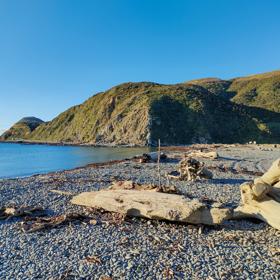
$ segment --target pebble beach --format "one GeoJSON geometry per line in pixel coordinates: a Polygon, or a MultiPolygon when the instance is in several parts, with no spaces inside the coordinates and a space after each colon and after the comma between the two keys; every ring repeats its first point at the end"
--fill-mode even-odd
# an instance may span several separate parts
{"type": "MultiPolygon", "coordinates": [[[[231,220],[217,226],[199,226],[136,218],[129,218],[119,223],[99,220],[94,224],[75,222],[54,228],[30,233],[21,232],[19,225],[22,218],[13,218],[0,221],[0,279],[171,279],[280,279],[280,232],[263,222],[256,220],[231,220]]],[[[135,160],[126,160],[108,164],[91,165],[71,170],[14,179],[0,179],[0,207],[13,205],[20,206],[40,206],[47,211],[48,217],[71,213],[85,213],[85,207],[73,205],[69,202],[73,195],[88,191],[94,191],[108,187],[114,181],[131,180],[138,183],[156,184],[158,180],[158,163],[140,163],[135,160]]],[[[239,185],[255,178],[257,172],[265,172],[274,160],[280,157],[280,147],[271,145],[220,145],[215,148],[219,155],[219,159],[201,159],[213,173],[213,179],[191,182],[167,180],[165,174],[177,169],[178,162],[183,150],[165,149],[168,159],[160,164],[161,184],[173,184],[184,194],[199,199],[204,198],[226,206],[237,207],[240,201],[239,185]]]]}

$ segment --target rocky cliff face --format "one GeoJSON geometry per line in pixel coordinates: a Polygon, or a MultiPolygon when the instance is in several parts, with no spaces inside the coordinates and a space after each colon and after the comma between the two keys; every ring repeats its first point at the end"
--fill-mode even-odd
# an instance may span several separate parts
{"type": "MultiPolygon", "coordinates": [[[[13,140],[16,136],[29,140],[97,144],[115,144],[148,145],[155,144],[160,137],[162,144],[169,145],[173,144],[206,143],[243,143],[254,140],[258,142],[274,143],[280,141],[280,115],[278,111],[280,100],[276,99],[278,106],[270,107],[269,103],[260,102],[262,106],[252,106],[256,104],[246,102],[240,97],[244,92],[251,91],[246,83],[241,78],[228,81],[216,79],[203,79],[175,85],[164,85],[146,82],[138,83],[127,83],[119,85],[105,92],[94,95],[82,104],[71,108],[64,112],[48,123],[43,123],[28,133],[22,132],[13,135],[13,140]]],[[[273,87],[274,91],[273,95],[279,91],[276,80],[280,80],[280,71],[273,74],[258,75],[256,82],[254,76],[246,78],[254,81],[257,93],[255,100],[264,98],[260,80],[264,80],[265,89],[273,87]]],[[[271,92],[267,92],[266,98],[270,98],[271,92]]],[[[4,139],[12,139],[9,135],[4,139]]]]}

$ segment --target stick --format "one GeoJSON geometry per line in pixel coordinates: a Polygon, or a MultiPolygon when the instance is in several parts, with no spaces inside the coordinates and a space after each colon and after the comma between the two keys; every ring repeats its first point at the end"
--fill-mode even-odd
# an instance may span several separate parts
{"type": "Polygon", "coordinates": [[[159,183],[159,187],[161,187],[161,181],[160,166],[160,161],[161,147],[160,139],[158,139],[158,162],[157,160],[158,168],[158,175],[159,183]]]}

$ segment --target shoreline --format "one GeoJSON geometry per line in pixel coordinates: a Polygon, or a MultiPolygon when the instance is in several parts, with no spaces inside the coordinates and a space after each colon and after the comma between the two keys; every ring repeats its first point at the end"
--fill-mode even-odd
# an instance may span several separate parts
{"type": "MultiPolygon", "coordinates": [[[[148,148],[146,147],[156,148],[156,145],[149,145],[127,144],[123,144],[103,143],[97,144],[83,143],[61,142],[34,141],[26,140],[0,140],[0,144],[2,143],[13,144],[34,145],[38,145],[61,146],[66,146],[89,147],[102,147],[123,148],[121,147],[130,148],[138,147],[141,148],[148,148]]],[[[161,149],[178,149],[186,147],[214,147],[212,148],[223,146],[280,146],[280,143],[191,143],[187,144],[161,144],[161,149]]]]}
{"type": "MultiPolygon", "coordinates": [[[[67,169],[62,169],[55,171],[51,171],[44,173],[36,173],[32,174],[13,177],[6,177],[0,178],[0,182],[6,180],[15,180],[33,177],[44,175],[48,176],[49,175],[53,175],[58,173],[69,172],[76,170],[91,168],[98,168],[126,162],[134,162],[142,155],[136,155],[132,157],[116,160],[112,160],[101,162],[93,162],[83,165],[67,169]]],[[[170,146],[162,146],[161,149],[162,152],[187,152],[193,150],[216,149],[220,148],[235,147],[246,147],[251,148],[255,147],[274,148],[280,147],[280,144],[190,144],[192,145],[170,146]]],[[[112,146],[112,148],[148,148],[148,146],[128,146],[130,147],[122,146],[112,146]]],[[[17,144],[36,145],[38,143],[30,143],[6,142],[0,141],[0,145],[2,143],[17,144]]],[[[79,145],[69,145],[49,144],[41,143],[37,145],[39,145],[62,146],[71,146],[84,147],[79,145]]],[[[91,146],[98,148],[111,148],[111,146],[91,146]]],[[[156,147],[153,148],[156,149],[156,147]]]]}
{"type": "Polygon", "coordinates": [[[7,177],[1,178],[0,176],[0,183],[1,181],[10,180],[16,180],[34,177],[43,176],[47,176],[56,175],[59,173],[70,172],[76,170],[91,168],[99,168],[112,165],[126,162],[130,162],[134,160],[137,156],[133,157],[119,160],[113,160],[95,163],[90,163],[85,165],[72,168],[68,169],[56,170],[58,171],[52,171],[44,173],[37,173],[29,175],[26,175],[14,177],[7,177]]]}
{"type": "Polygon", "coordinates": [[[39,141],[19,140],[13,140],[15,141],[10,140],[6,141],[7,140],[0,140],[0,145],[1,143],[14,144],[33,145],[40,145],[59,146],[68,146],[87,147],[106,147],[119,148],[123,147],[127,148],[132,147],[132,148],[137,147],[141,148],[142,147],[151,147],[147,145],[127,144],[120,145],[114,144],[96,144],[82,143],[78,143],[58,142],[51,142],[39,141]]]}
{"type": "MultiPolygon", "coordinates": [[[[137,159],[141,155],[135,155],[134,157],[117,160],[112,160],[101,162],[94,162],[79,166],[67,169],[63,169],[55,171],[52,171],[44,173],[36,173],[32,174],[13,177],[6,177],[0,178],[0,182],[4,180],[14,180],[38,176],[43,175],[51,175],[59,173],[68,172],[75,170],[90,168],[96,168],[104,166],[109,166],[114,164],[126,162],[130,162],[137,159]]],[[[170,152],[175,151],[186,152],[192,150],[215,148],[223,146],[234,145],[241,145],[239,144],[191,144],[193,145],[177,146],[165,146],[161,147],[162,152],[170,152]]],[[[67,146],[84,147],[80,145],[66,145],[52,144],[28,142],[23,143],[14,141],[8,142],[10,141],[0,141],[0,145],[2,143],[14,144],[33,145],[61,146],[67,146]]],[[[148,148],[148,146],[128,146],[130,147],[122,146],[112,146],[112,148],[148,148]]],[[[92,146],[99,148],[105,147],[109,146],[92,146]]]]}

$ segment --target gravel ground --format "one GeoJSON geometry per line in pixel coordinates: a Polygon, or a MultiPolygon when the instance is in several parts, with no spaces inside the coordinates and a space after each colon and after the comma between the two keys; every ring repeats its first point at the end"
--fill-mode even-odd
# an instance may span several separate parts
{"type": "MultiPolygon", "coordinates": [[[[84,223],[73,223],[60,227],[27,234],[19,230],[19,217],[4,221],[0,221],[0,279],[171,279],[280,279],[280,257],[279,253],[280,243],[280,232],[263,223],[254,220],[228,221],[223,225],[214,227],[203,227],[132,218],[120,224],[99,222],[95,226],[84,223]],[[95,257],[101,261],[93,262],[85,261],[87,257],[95,257]]],[[[49,192],[53,189],[75,193],[95,190],[106,187],[114,180],[133,180],[140,183],[152,183],[157,181],[157,165],[152,163],[142,164],[130,161],[107,166],[91,167],[36,176],[20,179],[0,180],[0,206],[15,205],[41,206],[48,210],[49,216],[68,213],[82,213],[85,209],[70,204],[70,196],[49,192]]],[[[198,198],[204,197],[233,206],[238,205],[240,199],[239,186],[242,182],[254,178],[253,172],[266,170],[275,159],[280,157],[280,149],[269,146],[251,146],[221,147],[217,149],[221,157],[216,160],[205,160],[206,166],[210,167],[214,174],[214,179],[197,182],[172,182],[184,192],[198,198]],[[245,169],[250,172],[232,172],[233,169],[245,169]],[[218,166],[228,168],[226,172],[219,170],[218,166]]],[[[177,159],[173,159],[161,164],[161,174],[176,169],[177,159]]],[[[163,179],[163,184],[169,183],[163,179]]]]}

